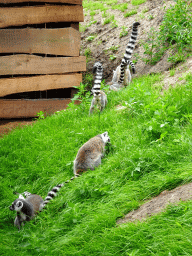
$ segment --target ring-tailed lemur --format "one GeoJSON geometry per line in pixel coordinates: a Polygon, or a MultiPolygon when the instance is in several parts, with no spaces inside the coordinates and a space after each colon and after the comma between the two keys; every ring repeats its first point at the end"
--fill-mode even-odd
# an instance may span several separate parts
{"type": "Polygon", "coordinates": [[[136,23],[133,23],[132,31],[130,39],[127,45],[125,53],[120,65],[120,66],[117,67],[115,71],[113,71],[112,86],[111,84],[110,89],[114,90],[118,90],[126,85],[129,85],[131,81],[131,74],[129,69],[129,65],[131,65],[131,67],[134,74],[135,72],[135,67],[131,60],[130,61],[132,53],[135,47],[135,43],[137,38],[138,32],[138,26],[141,24],[138,22],[134,22],[136,23]]]}
{"type": "Polygon", "coordinates": [[[13,211],[15,210],[17,213],[17,215],[15,219],[14,224],[20,231],[21,224],[26,221],[29,221],[35,217],[45,206],[48,202],[56,196],[56,194],[64,184],[60,184],[56,186],[50,191],[49,191],[47,196],[44,201],[42,198],[42,197],[36,194],[32,194],[28,192],[27,191],[23,193],[25,195],[19,194],[19,198],[15,200],[9,208],[12,212],[13,211]],[[26,198],[23,197],[25,196],[26,198]]]}
{"type": "Polygon", "coordinates": [[[106,144],[110,142],[110,139],[108,135],[108,132],[104,132],[104,133],[98,135],[94,137],[89,140],[80,148],[74,161],[74,167],[73,165],[74,174],[76,175],[89,169],[92,170],[100,164],[101,164],[101,159],[104,155],[105,147],[106,144]]]}
{"type": "Polygon", "coordinates": [[[100,62],[96,62],[93,67],[93,73],[97,73],[96,74],[93,87],[92,89],[93,97],[91,104],[90,111],[89,109],[89,114],[93,113],[94,107],[98,106],[99,110],[102,111],[106,105],[107,103],[107,98],[106,94],[102,91],[100,89],[102,79],[103,71],[103,67],[101,63],[100,62]]]}

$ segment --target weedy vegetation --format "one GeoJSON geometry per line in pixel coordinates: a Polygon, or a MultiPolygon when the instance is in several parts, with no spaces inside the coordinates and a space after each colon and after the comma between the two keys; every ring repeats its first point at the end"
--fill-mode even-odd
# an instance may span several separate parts
{"type": "Polygon", "coordinates": [[[37,120],[33,126],[28,126],[22,129],[18,129],[0,139],[0,168],[1,188],[0,211],[1,255],[8,255],[12,254],[21,256],[28,255],[133,255],[191,255],[192,202],[181,202],[176,206],[170,205],[165,212],[141,222],[132,223],[116,226],[116,220],[130,211],[138,208],[145,200],[157,195],[166,189],[169,190],[192,180],[192,110],[191,106],[192,98],[192,74],[186,74],[184,84],[168,90],[162,93],[162,76],[158,74],[134,79],[130,86],[118,92],[109,92],[108,97],[108,104],[98,119],[98,114],[88,115],[90,105],[87,101],[86,91],[82,83],[78,93],[81,98],[81,105],[70,103],[68,109],[56,113],[41,120],[37,120]],[[101,165],[93,171],[86,172],[80,177],[62,188],[55,199],[36,218],[25,225],[19,233],[13,225],[14,213],[10,211],[8,207],[17,196],[12,191],[22,192],[27,190],[45,197],[47,193],[54,185],[67,180],[73,176],[72,165],[78,150],[89,138],[108,130],[111,140],[111,144],[107,150],[101,165]],[[117,110],[118,105],[126,107],[122,110],[117,110]]]}
{"type": "Polygon", "coordinates": [[[162,23],[158,32],[151,28],[148,39],[149,38],[148,42],[144,44],[145,54],[149,57],[144,58],[144,61],[153,65],[158,62],[165,52],[165,51],[169,49],[174,53],[170,55],[168,60],[175,64],[184,60],[191,55],[192,49],[191,45],[192,43],[192,33],[191,26],[192,22],[191,7],[186,0],[177,0],[175,5],[170,7],[166,12],[163,19],[162,23]]]}

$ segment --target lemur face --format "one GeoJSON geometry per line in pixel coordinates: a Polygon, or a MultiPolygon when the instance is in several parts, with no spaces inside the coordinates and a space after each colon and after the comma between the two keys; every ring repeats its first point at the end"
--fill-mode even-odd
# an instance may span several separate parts
{"type": "Polygon", "coordinates": [[[110,137],[108,136],[108,132],[103,132],[105,133],[101,134],[102,139],[105,144],[110,142],[110,137]]]}
{"type": "Polygon", "coordinates": [[[9,208],[11,211],[15,211],[13,210],[17,211],[21,211],[22,207],[23,207],[23,203],[21,199],[16,199],[9,208]]]}

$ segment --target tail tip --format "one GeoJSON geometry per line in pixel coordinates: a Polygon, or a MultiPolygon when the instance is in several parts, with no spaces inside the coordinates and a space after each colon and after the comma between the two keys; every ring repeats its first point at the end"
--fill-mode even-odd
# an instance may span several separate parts
{"type": "Polygon", "coordinates": [[[140,22],[134,22],[133,25],[133,27],[136,27],[140,25],[140,22]]]}

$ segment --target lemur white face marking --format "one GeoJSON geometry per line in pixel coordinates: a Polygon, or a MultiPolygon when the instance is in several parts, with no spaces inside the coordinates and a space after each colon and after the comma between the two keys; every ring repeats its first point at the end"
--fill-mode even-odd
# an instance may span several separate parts
{"type": "Polygon", "coordinates": [[[105,133],[101,134],[102,139],[105,144],[110,142],[110,137],[108,136],[108,132],[103,132],[105,133]]]}
{"type": "Polygon", "coordinates": [[[17,211],[21,211],[21,210],[23,206],[23,202],[22,201],[18,201],[15,206],[15,210],[17,211]]]}

